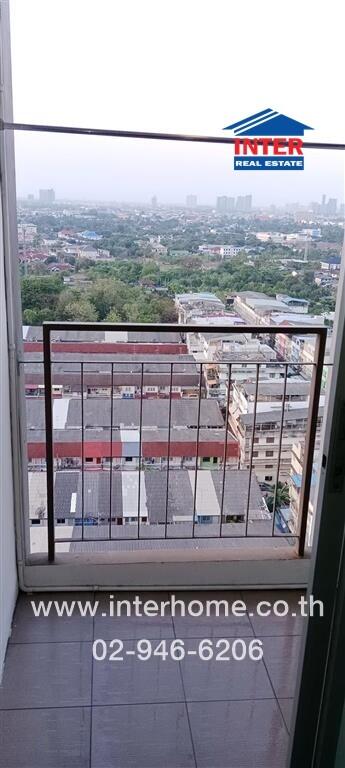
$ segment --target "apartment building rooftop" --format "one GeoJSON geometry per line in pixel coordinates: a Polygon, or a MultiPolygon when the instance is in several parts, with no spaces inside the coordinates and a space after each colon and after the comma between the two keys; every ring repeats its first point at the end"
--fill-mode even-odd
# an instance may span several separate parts
{"type": "Polygon", "coordinates": [[[277,294],[275,298],[279,301],[281,301],[285,304],[290,305],[294,305],[304,307],[308,306],[310,303],[310,301],[306,299],[302,298],[294,297],[289,295],[281,294],[277,294]]]}
{"type": "MultiPolygon", "coordinates": [[[[289,311],[283,311],[281,312],[272,312],[270,321],[272,325],[286,325],[293,326],[297,324],[300,326],[302,325],[309,326],[324,326],[324,319],[323,315],[311,315],[307,313],[305,314],[298,314],[298,319],[296,318],[296,314],[289,311]]],[[[287,307],[287,310],[292,309],[289,307],[287,307]]]]}
{"type": "MultiPolygon", "coordinates": [[[[263,381],[259,381],[258,388],[258,397],[263,396],[265,397],[283,395],[285,390],[286,397],[295,395],[298,396],[305,396],[306,399],[310,392],[310,382],[302,379],[288,379],[285,384],[284,380],[280,379],[274,379],[276,380],[263,381]]],[[[256,392],[256,384],[253,382],[244,382],[246,383],[234,385],[241,388],[247,396],[254,397],[256,392]]]]}
{"type": "MultiPolygon", "coordinates": [[[[224,326],[245,325],[244,319],[237,314],[225,312],[215,314],[213,313],[208,313],[206,317],[202,315],[192,314],[190,319],[190,323],[194,325],[204,325],[206,324],[212,326],[224,326]]],[[[203,333],[202,336],[210,335],[203,333]]]]}
{"type": "MultiPolygon", "coordinates": [[[[113,383],[110,369],[99,372],[94,365],[94,370],[85,370],[83,378],[84,388],[91,389],[97,391],[103,388],[110,388],[112,383],[114,387],[127,386],[136,387],[140,393],[142,382],[144,387],[150,386],[156,389],[164,387],[166,393],[170,391],[171,369],[160,366],[159,370],[153,370],[149,373],[145,368],[142,378],[140,368],[125,370],[114,371],[113,383]]],[[[70,368],[54,370],[54,385],[60,385],[75,393],[81,392],[81,371],[80,365],[71,370],[70,368]]],[[[195,395],[199,386],[200,376],[196,369],[190,366],[185,370],[175,370],[174,364],[172,382],[173,386],[192,388],[195,395]]],[[[30,371],[25,368],[25,386],[27,392],[43,385],[43,363],[30,364],[30,371]],[[32,371],[31,365],[35,366],[32,371]]]]}
{"type": "MultiPolygon", "coordinates": [[[[238,344],[236,340],[232,345],[227,345],[227,348],[219,349],[215,352],[215,359],[220,362],[224,363],[229,362],[240,365],[247,362],[255,362],[268,364],[276,361],[277,355],[275,350],[267,344],[259,343],[247,344],[245,342],[238,344]]],[[[274,366],[274,370],[278,370],[278,366],[274,366]]]]}
{"type": "MultiPolygon", "coordinates": [[[[130,399],[114,399],[111,404],[110,398],[97,397],[85,399],[83,403],[83,417],[85,428],[94,427],[110,427],[111,419],[111,408],[113,412],[113,426],[134,428],[140,425],[141,415],[143,427],[168,427],[170,414],[170,422],[172,427],[186,428],[195,428],[199,422],[201,427],[224,427],[224,420],[217,402],[205,398],[200,401],[200,408],[197,400],[186,398],[181,398],[170,401],[159,399],[145,400],[141,406],[140,400],[130,399]]],[[[81,426],[81,400],[71,397],[54,398],[53,405],[53,423],[55,428],[66,429],[77,428],[81,426]]],[[[27,424],[29,429],[44,429],[44,400],[32,398],[26,401],[27,424]]]]}
{"type": "Polygon", "coordinates": [[[201,292],[199,293],[191,293],[177,294],[175,297],[176,302],[183,304],[203,302],[217,303],[218,304],[224,306],[222,301],[215,294],[208,292],[201,292]]]}
{"type": "MultiPolygon", "coordinates": [[[[188,522],[193,519],[195,479],[195,470],[185,469],[157,470],[147,469],[141,471],[140,494],[140,515],[146,517],[149,524],[164,524],[166,509],[161,499],[167,497],[168,523],[188,522]]],[[[60,519],[64,518],[73,524],[82,517],[82,498],[84,494],[84,519],[92,519],[100,523],[108,518],[110,509],[109,484],[109,473],[100,471],[85,472],[83,480],[81,470],[59,470],[55,475],[56,518],[60,519]]],[[[138,516],[139,471],[127,470],[114,472],[111,514],[116,520],[138,516]]],[[[223,470],[204,470],[197,475],[195,514],[204,517],[220,518],[222,500],[223,470]]],[[[225,473],[224,487],[223,518],[246,518],[249,470],[231,469],[225,473]]],[[[256,478],[252,477],[249,505],[249,519],[253,521],[266,521],[267,525],[271,525],[270,514],[264,501],[256,478]]],[[[40,506],[35,506],[39,487],[44,485],[44,473],[30,473],[32,479],[36,486],[36,495],[31,493],[32,503],[30,514],[31,519],[40,519],[42,515],[40,506]]],[[[75,538],[79,537],[80,531],[76,525],[75,538]]]]}
{"type": "MultiPolygon", "coordinates": [[[[284,418],[283,420],[284,426],[290,423],[303,422],[308,419],[309,409],[305,407],[298,407],[299,403],[287,404],[286,402],[284,410],[284,418]]],[[[275,409],[256,411],[255,422],[256,425],[271,424],[271,423],[280,424],[281,422],[281,406],[275,409]]],[[[253,426],[254,414],[252,413],[245,413],[239,415],[239,421],[245,426],[253,426]]],[[[323,417],[324,406],[320,404],[318,411],[319,418],[323,417]]]]}
{"type": "MultiPolygon", "coordinates": [[[[138,429],[119,428],[112,431],[108,428],[84,429],[82,450],[81,429],[54,430],[53,456],[55,460],[80,459],[83,451],[85,461],[109,461],[112,454],[114,471],[122,458],[138,459],[140,453],[143,460],[149,463],[154,461],[160,467],[160,460],[166,461],[169,453],[170,459],[178,458],[180,464],[193,459],[192,469],[198,459],[199,462],[212,458],[223,461],[225,449],[226,428],[200,428],[197,441],[196,430],[175,428],[170,429],[146,427],[142,429],[140,443],[140,433],[138,429]]],[[[45,443],[45,431],[41,429],[34,429],[28,432],[27,448],[29,461],[38,460],[44,461],[46,456],[45,443]]],[[[237,440],[228,431],[226,450],[227,461],[237,465],[239,449],[237,440]]],[[[97,468],[97,463],[89,469],[97,468]]]]}
{"type": "MultiPolygon", "coordinates": [[[[181,336],[179,333],[171,332],[154,331],[136,332],[124,330],[119,331],[115,330],[109,331],[84,331],[76,329],[75,330],[72,325],[70,330],[66,331],[61,330],[52,332],[51,337],[52,341],[69,342],[90,342],[94,341],[112,343],[110,342],[151,343],[163,344],[165,343],[181,343],[181,336]]],[[[23,325],[23,337],[24,341],[43,341],[43,331],[42,326],[29,326],[23,325]]]]}
{"type": "MultiPolygon", "coordinates": [[[[159,354],[136,354],[121,353],[119,359],[112,354],[102,353],[101,349],[95,354],[78,352],[74,353],[55,353],[51,359],[54,366],[54,373],[71,372],[80,371],[80,363],[83,363],[84,372],[109,373],[112,364],[114,372],[123,373],[128,372],[132,373],[141,372],[143,366],[144,373],[165,373],[170,372],[173,363],[173,373],[193,373],[198,370],[194,357],[187,354],[177,355],[173,360],[171,355],[159,354]]],[[[42,356],[36,352],[25,352],[24,358],[25,362],[25,369],[27,373],[37,373],[42,371],[42,356]]]]}

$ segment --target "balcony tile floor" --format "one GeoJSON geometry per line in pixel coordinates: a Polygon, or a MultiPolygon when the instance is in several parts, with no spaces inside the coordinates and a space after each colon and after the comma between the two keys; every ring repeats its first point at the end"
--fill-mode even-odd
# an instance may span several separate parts
{"type": "MultiPolygon", "coordinates": [[[[257,592],[248,593],[220,592],[179,593],[184,600],[212,598],[232,600],[242,597],[247,603],[247,614],[241,618],[180,618],[168,616],[160,618],[123,617],[116,619],[102,616],[108,601],[107,597],[94,593],[20,596],[17,604],[0,693],[0,768],[164,768],[284,768],[289,738],[302,620],[290,616],[265,620],[251,615],[256,601],[286,599],[292,612],[300,593],[257,592]],[[92,659],[92,641],[98,637],[108,641],[113,637],[122,638],[126,650],[133,650],[138,639],[144,636],[157,644],[161,639],[184,638],[186,650],[195,648],[202,638],[243,638],[248,642],[255,637],[263,640],[264,657],[262,661],[203,661],[193,654],[180,662],[155,656],[143,662],[132,655],[124,655],[124,661],[96,661],[92,659]],[[49,600],[66,599],[101,600],[96,618],[82,618],[75,613],[71,618],[34,618],[30,606],[31,598],[49,600]]],[[[168,600],[168,593],[141,594],[141,599],[168,600]]],[[[125,600],[129,595],[122,594],[115,596],[125,600]]]]}

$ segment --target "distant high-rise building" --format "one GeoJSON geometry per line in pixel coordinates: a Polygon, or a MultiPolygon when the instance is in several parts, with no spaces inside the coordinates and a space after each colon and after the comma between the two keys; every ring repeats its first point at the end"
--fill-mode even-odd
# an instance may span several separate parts
{"type": "Polygon", "coordinates": [[[319,214],[321,211],[321,204],[315,201],[312,201],[310,205],[311,209],[314,214],[319,214]]]}
{"type": "Polygon", "coordinates": [[[53,203],[55,200],[55,193],[54,189],[40,189],[39,192],[39,200],[40,202],[49,203],[53,203]]]}
{"type": "Polygon", "coordinates": [[[341,217],[345,217],[345,205],[343,202],[339,207],[339,214],[341,217]]]}
{"type": "Polygon", "coordinates": [[[218,198],[217,196],[216,208],[219,213],[230,213],[234,210],[235,206],[235,198],[231,197],[223,196],[219,196],[218,198]]]}
{"type": "Polygon", "coordinates": [[[193,194],[189,194],[191,195],[187,195],[186,200],[186,206],[189,208],[195,208],[197,205],[197,196],[193,194]]]}
{"type": "Polygon", "coordinates": [[[217,199],[216,204],[216,208],[219,213],[226,213],[227,211],[227,197],[225,196],[218,196],[217,199]]]}
{"type": "Polygon", "coordinates": [[[324,194],[322,195],[321,208],[321,213],[325,213],[326,205],[326,195],[324,194]]]}
{"type": "Polygon", "coordinates": [[[329,199],[326,206],[326,213],[329,215],[335,215],[337,211],[337,199],[333,198],[329,198],[329,199]]]}
{"type": "Polygon", "coordinates": [[[245,211],[248,212],[250,212],[252,207],[252,195],[246,195],[244,198],[245,211]]]}
{"type": "Polygon", "coordinates": [[[32,201],[34,200],[34,196],[32,193],[27,195],[27,199],[28,201],[32,201]]]}
{"type": "Polygon", "coordinates": [[[242,212],[249,212],[251,211],[252,203],[252,195],[248,195],[244,196],[240,196],[237,198],[236,205],[236,210],[242,212]]]}
{"type": "Polygon", "coordinates": [[[151,199],[151,205],[154,209],[155,208],[157,207],[158,199],[157,201],[157,197],[155,194],[151,199]]]}

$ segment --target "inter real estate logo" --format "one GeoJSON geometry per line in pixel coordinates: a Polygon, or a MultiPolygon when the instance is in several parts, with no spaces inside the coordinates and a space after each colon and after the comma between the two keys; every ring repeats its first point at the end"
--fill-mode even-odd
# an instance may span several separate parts
{"type": "Polygon", "coordinates": [[[233,130],[235,138],[234,170],[304,170],[303,143],[302,139],[297,137],[304,136],[304,130],[314,130],[309,126],[268,108],[226,127],[223,130],[233,130]],[[240,137],[256,137],[254,138],[238,138],[240,137]]]}

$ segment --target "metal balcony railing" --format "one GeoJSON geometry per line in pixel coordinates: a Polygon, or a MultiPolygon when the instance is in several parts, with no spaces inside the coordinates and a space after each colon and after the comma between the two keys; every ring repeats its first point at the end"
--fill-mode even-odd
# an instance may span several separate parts
{"type": "MultiPolygon", "coordinates": [[[[43,468],[46,472],[47,496],[48,558],[54,560],[56,544],[102,542],[137,540],[152,541],[194,539],[282,539],[296,545],[300,556],[304,555],[315,444],[319,421],[319,406],[327,328],[288,327],[285,335],[311,335],[316,339],[308,399],[301,410],[288,408],[287,393],[294,363],[287,360],[271,360],[270,365],[284,372],[280,381],[281,403],[275,403],[274,418],[265,415],[260,401],[261,367],[265,370],[266,361],[246,360],[248,379],[254,383],[254,399],[250,413],[244,413],[238,431],[234,425],[235,403],[232,395],[239,358],[221,361],[224,392],[219,392],[219,405],[208,395],[206,370],[211,361],[201,361],[181,355],[152,355],[148,361],[143,352],[126,357],[121,353],[103,354],[101,341],[96,354],[82,351],[77,356],[74,343],[69,357],[69,342],[54,342],[61,332],[81,332],[85,341],[89,332],[127,331],[132,333],[159,332],[179,334],[182,342],[192,333],[222,335],[243,334],[243,327],[85,323],[45,323],[43,327],[43,376],[34,373],[38,395],[44,395],[45,426],[44,431],[43,468]],[[280,480],[286,461],[286,439],[291,432],[294,442],[299,421],[303,445],[303,473],[299,497],[298,526],[292,530],[282,524],[279,495],[280,480]],[[73,410],[69,422],[61,420],[61,413],[66,411],[64,403],[55,405],[67,390],[73,410]],[[260,443],[265,423],[275,436],[263,447],[260,443]],[[67,517],[72,534],[59,537],[59,526],[67,517]],[[270,483],[265,483],[261,473],[264,465],[272,467],[270,483]],[[54,422],[53,411],[58,408],[58,423],[54,422]],[[67,510],[64,493],[69,486],[67,510]],[[272,502],[267,505],[267,488],[272,502]],[[99,482],[95,493],[96,476],[99,482]]],[[[247,325],[245,332],[272,341],[282,328],[247,325]]],[[[28,423],[28,447],[36,457],[40,455],[39,439],[32,437],[28,423]]]]}

